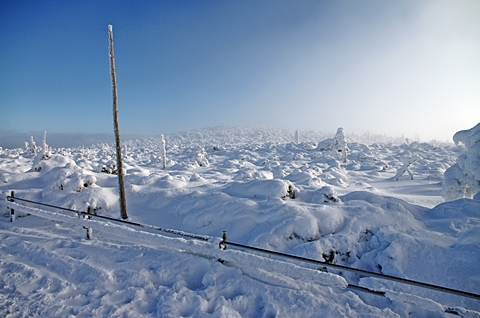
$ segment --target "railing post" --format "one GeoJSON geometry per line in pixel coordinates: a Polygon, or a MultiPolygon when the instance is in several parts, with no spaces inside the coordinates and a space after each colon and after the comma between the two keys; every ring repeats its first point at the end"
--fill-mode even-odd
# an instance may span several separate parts
{"type": "MultiPolygon", "coordinates": [[[[16,218],[15,213],[13,208],[10,208],[10,221],[13,222],[17,219],[16,218]]],[[[11,191],[10,199],[9,200],[10,202],[14,202],[14,191],[11,191]]]]}
{"type": "Polygon", "coordinates": [[[223,233],[222,240],[219,244],[219,248],[222,250],[226,250],[227,246],[225,243],[227,240],[227,231],[224,230],[223,233]]]}
{"type": "MultiPolygon", "coordinates": [[[[91,240],[93,237],[93,232],[92,228],[84,226],[83,227],[85,230],[86,228],[86,238],[87,240],[91,240]]],[[[87,215],[84,215],[84,219],[89,219],[92,217],[89,216],[91,213],[91,206],[88,206],[87,211],[87,215]]]]}
{"type": "Polygon", "coordinates": [[[86,238],[87,240],[91,240],[93,237],[93,233],[91,232],[93,232],[92,228],[86,227],[85,226],[86,230],[86,238]]]}

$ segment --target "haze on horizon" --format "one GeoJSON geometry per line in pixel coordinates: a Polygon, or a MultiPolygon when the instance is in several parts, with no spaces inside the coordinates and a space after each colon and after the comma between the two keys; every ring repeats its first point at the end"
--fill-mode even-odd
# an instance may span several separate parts
{"type": "Polygon", "coordinates": [[[358,135],[366,132],[431,140],[450,141],[455,131],[472,128],[480,120],[480,2],[473,0],[445,1],[406,1],[392,2],[374,1],[245,1],[239,2],[199,1],[89,1],[75,2],[2,1],[0,6],[0,143],[9,136],[21,136],[26,142],[29,132],[63,133],[81,138],[82,134],[113,134],[111,86],[109,70],[107,25],[113,24],[119,102],[121,135],[160,135],[178,131],[223,125],[258,125],[333,133],[339,127],[358,135]]]}

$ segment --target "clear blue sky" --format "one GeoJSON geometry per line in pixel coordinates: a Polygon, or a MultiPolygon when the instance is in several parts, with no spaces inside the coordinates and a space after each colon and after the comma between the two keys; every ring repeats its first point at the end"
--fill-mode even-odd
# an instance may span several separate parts
{"type": "Polygon", "coordinates": [[[413,138],[447,140],[458,130],[470,128],[480,121],[480,0],[427,1],[128,1],[46,1],[1,0],[0,5],[0,135],[26,135],[30,132],[113,134],[111,85],[108,52],[108,23],[113,25],[119,100],[120,127],[122,134],[158,135],[189,129],[232,124],[258,124],[284,128],[335,132],[337,127],[359,134],[366,132],[413,138]]]}

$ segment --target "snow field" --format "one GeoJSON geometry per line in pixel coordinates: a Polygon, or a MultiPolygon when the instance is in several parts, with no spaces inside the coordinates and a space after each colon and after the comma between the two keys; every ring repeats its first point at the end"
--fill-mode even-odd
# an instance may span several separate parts
{"type": "MultiPolygon", "coordinates": [[[[225,229],[230,241],[444,286],[476,293],[480,293],[479,246],[480,202],[466,199],[443,203],[441,195],[443,172],[454,163],[463,148],[459,146],[422,143],[349,142],[348,162],[342,163],[335,152],[320,149],[302,131],[296,144],[292,136],[282,131],[224,127],[166,136],[167,166],[164,170],[161,138],[124,142],[125,177],[129,220],[219,238],[225,229]],[[392,177],[412,157],[419,158],[409,167],[415,179],[406,174],[395,182],[392,177]]],[[[444,316],[439,307],[405,303],[401,293],[414,295],[447,306],[480,310],[480,304],[473,300],[351,274],[343,274],[350,282],[377,290],[391,290],[391,300],[323,285],[344,286],[345,281],[333,273],[320,273],[315,269],[301,269],[296,265],[279,265],[279,261],[257,256],[247,257],[239,251],[220,251],[189,240],[166,238],[170,248],[209,255],[207,259],[188,254],[153,248],[160,237],[144,231],[140,234],[115,226],[93,228],[94,241],[86,241],[82,222],[95,223],[78,219],[76,227],[60,217],[56,223],[28,215],[11,224],[5,217],[1,221],[2,290],[0,297],[9,303],[0,308],[0,312],[15,316],[15,309],[20,315],[79,316],[93,316],[212,317],[318,317],[333,317],[444,316]]],[[[115,149],[108,145],[96,145],[87,148],[51,149],[52,159],[42,160],[21,149],[5,149],[0,156],[0,187],[5,196],[14,189],[14,196],[83,211],[89,206],[99,214],[119,218],[117,182],[112,165],[115,149]]]]}

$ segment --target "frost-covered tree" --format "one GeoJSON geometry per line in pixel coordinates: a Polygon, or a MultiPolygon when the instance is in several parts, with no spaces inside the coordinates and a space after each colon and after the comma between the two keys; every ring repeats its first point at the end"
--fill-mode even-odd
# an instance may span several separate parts
{"type": "Polygon", "coordinates": [[[343,128],[339,127],[341,128],[338,128],[334,138],[334,148],[340,157],[343,162],[347,162],[347,150],[348,152],[347,143],[343,128]]]}
{"type": "Polygon", "coordinates": [[[455,164],[445,171],[442,186],[442,194],[445,200],[452,200],[465,197],[466,198],[470,198],[480,191],[480,123],[468,130],[463,130],[456,133],[452,138],[456,145],[463,144],[465,148],[461,152],[455,164]]]}
{"type": "Polygon", "coordinates": [[[32,151],[35,155],[37,153],[37,149],[36,144],[33,138],[33,136],[31,136],[31,141],[32,151]]]}
{"type": "Polygon", "coordinates": [[[46,142],[46,132],[47,134],[46,130],[44,133],[43,144],[42,146],[43,150],[42,155],[42,159],[46,160],[50,159],[51,155],[49,148],[46,142]]]}
{"type": "Polygon", "coordinates": [[[165,139],[163,134],[161,134],[162,150],[163,166],[164,169],[166,169],[166,159],[167,161],[166,154],[166,144],[165,139]]]}
{"type": "Polygon", "coordinates": [[[44,134],[43,143],[43,150],[44,152],[48,152],[48,146],[46,142],[46,136],[47,132],[45,130],[44,134]]]}
{"type": "Polygon", "coordinates": [[[295,143],[298,144],[299,144],[299,132],[300,131],[296,130],[294,138],[295,138],[295,143]]]}

